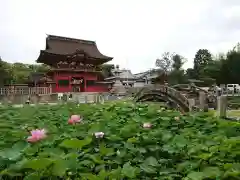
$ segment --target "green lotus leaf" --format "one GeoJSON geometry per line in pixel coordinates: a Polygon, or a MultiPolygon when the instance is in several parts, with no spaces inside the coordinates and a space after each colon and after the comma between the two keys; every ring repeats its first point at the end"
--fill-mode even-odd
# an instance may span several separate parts
{"type": "Polygon", "coordinates": [[[38,170],[45,169],[50,166],[53,162],[53,160],[48,158],[40,158],[36,159],[28,160],[27,162],[22,165],[22,169],[31,169],[38,170]]]}
{"type": "Polygon", "coordinates": [[[91,138],[87,138],[83,140],[74,139],[66,140],[65,140],[58,146],[62,147],[67,148],[79,149],[91,143],[92,141],[92,139],[91,138]]]}

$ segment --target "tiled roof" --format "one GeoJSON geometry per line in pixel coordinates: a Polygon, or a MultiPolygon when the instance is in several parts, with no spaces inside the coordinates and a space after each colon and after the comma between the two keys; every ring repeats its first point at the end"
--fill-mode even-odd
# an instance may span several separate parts
{"type": "MultiPolygon", "coordinates": [[[[86,54],[87,56],[101,60],[101,59],[106,61],[107,60],[112,60],[113,58],[102,54],[98,49],[96,44],[94,41],[90,41],[78,39],[71,38],[59,36],[49,35],[48,36],[46,39],[46,49],[41,51],[46,54],[48,54],[47,53],[59,55],[65,55],[67,56],[76,54],[76,52],[82,52],[86,54]]],[[[37,61],[39,62],[42,60],[38,59],[37,61]]]]}

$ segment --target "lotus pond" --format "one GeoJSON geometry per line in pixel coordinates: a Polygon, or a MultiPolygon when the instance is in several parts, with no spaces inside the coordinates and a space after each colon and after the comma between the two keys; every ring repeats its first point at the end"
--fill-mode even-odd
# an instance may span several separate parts
{"type": "Polygon", "coordinates": [[[236,180],[240,179],[240,123],[216,119],[210,113],[203,113],[182,115],[176,111],[162,109],[156,104],[135,104],[128,102],[121,102],[101,105],[85,105],[77,106],[72,104],[52,106],[47,105],[32,107],[27,106],[22,108],[0,107],[0,128],[1,132],[0,151],[0,178],[5,179],[13,179],[36,180],[40,179],[107,180],[129,179],[160,180],[200,180],[217,179],[236,180]],[[36,142],[28,142],[27,139],[30,135],[30,131],[36,129],[43,129],[47,132],[45,138],[36,142]],[[80,123],[68,124],[70,115],[79,115],[83,118],[80,123]],[[97,132],[101,132],[103,136],[95,136],[97,132]]]}

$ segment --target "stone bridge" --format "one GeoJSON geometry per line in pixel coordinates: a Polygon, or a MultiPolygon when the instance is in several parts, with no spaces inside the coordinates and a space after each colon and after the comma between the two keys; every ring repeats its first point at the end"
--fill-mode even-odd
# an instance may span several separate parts
{"type": "Polygon", "coordinates": [[[214,92],[210,90],[210,91],[205,88],[199,87],[193,84],[178,84],[171,87],[182,93],[186,98],[191,99],[195,99],[195,105],[197,105],[201,102],[199,102],[200,94],[202,92],[205,94],[206,102],[210,108],[216,108],[217,96],[218,95],[214,92]]]}
{"type": "Polygon", "coordinates": [[[189,107],[189,102],[188,100],[182,93],[171,87],[163,85],[150,85],[145,87],[144,87],[135,95],[134,100],[137,102],[150,101],[167,102],[171,105],[170,106],[179,108],[181,112],[187,112],[190,110],[189,107]]]}

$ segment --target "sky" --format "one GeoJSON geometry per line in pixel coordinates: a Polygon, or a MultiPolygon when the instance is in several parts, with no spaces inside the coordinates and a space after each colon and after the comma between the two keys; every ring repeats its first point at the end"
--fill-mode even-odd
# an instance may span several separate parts
{"type": "Polygon", "coordinates": [[[165,51],[177,53],[183,56],[188,60],[184,66],[184,68],[192,67],[194,55],[198,49],[203,48],[209,49],[212,54],[217,54],[221,52],[226,52],[240,41],[240,0],[66,0],[0,0],[0,55],[3,60],[10,62],[35,63],[40,51],[45,48],[46,34],[70,37],[96,41],[98,48],[102,54],[114,57],[111,63],[120,65],[120,68],[124,68],[131,69],[133,73],[141,72],[155,67],[155,62],[165,51]]]}

